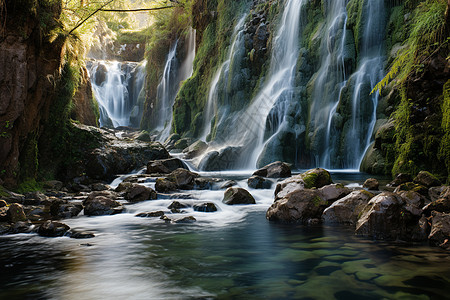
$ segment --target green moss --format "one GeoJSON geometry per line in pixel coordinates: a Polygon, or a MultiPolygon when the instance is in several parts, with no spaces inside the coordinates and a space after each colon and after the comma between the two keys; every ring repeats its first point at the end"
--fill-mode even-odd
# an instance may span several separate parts
{"type": "Polygon", "coordinates": [[[322,205],[327,203],[324,203],[323,199],[318,196],[315,196],[312,200],[312,201],[314,205],[315,206],[317,207],[322,205]]]}
{"type": "Polygon", "coordinates": [[[0,186],[0,198],[4,197],[3,198],[9,197],[9,194],[8,194],[3,186],[0,186]]]}
{"type": "Polygon", "coordinates": [[[366,190],[363,189],[358,191],[364,194],[369,197],[369,199],[374,197],[374,194],[373,194],[366,190]]]}
{"type": "Polygon", "coordinates": [[[39,191],[43,191],[43,186],[40,182],[39,184],[35,179],[30,179],[21,183],[17,188],[16,192],[21,193],[19,194],[24,194],[28,192],[39,191]]]}
{"type": "MultiPolygon", "coordinates": [[[[443,93],[442,112],[442,122],[441,126],[444,133],[440,146],[439,152],[439,156],[445,163],[447,171],[447,175],[450,175],[450,79],[444,85],[443,93]]],[[[447,176],[446,182],[449,183],[450,180],[449,176],[447,176]]]]}
{"type": "Polygon", "coordinates": [[[318,174],[314,173],[305,173],[303,177],[302,175],[302,178],[305,183],[305,188],[311,189],[311,188],[315,187],[316,182],[318,177],[318,174]]]}

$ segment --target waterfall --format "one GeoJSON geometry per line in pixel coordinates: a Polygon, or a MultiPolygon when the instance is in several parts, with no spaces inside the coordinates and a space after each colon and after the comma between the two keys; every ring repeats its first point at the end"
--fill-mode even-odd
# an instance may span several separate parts
{"type": "Polygon", "coordinates": [[[243,35],[244,27],[244,22],[247,15],[245,13],[238,22],[235,27],[231,39],[232,43],[230,48],[228,51],[227,59],[225,60],[216,72],[214,76],[209,89],[208,96],[204,113],[204,117],[203,132],[201,138],[202,140],[206,141],[207,137],[211,130],[211,121],[216,113],[219,100],[219,89],[224,87],[229,80],[230,68],[230,64],[234,58],[238,57],[236,52],[241,49],[241,47],[244,41],[243,35]]]}
{"type": "Polygon", "coordinates": [[[128,126],[139,127],[141,112],[139,101],[140,96],[142,92],[145,79],[145,63],[125,62],[98,60],[93,61],[88,61],[87,65],[94,95],[99,105],[100,115],[99,122],[100,126],[111,127],[128,126]]]}
{"type": "Polygon", "coordinates": [[[195,30],[191,28],[187,39],[187,54],[180,66],[177,56],[178,39],[174,44],[169,51],[161,80],[157,88],[157,102],[159,107],[155,108],[158,110],[158,121],[155,129],[159,131],[158,140],[164,142],[169,137],[171,130],[173,115],[173,105],[177,94],[182,82],[191,76],[193,72],[193,63],[195,56],[195,30]]]}

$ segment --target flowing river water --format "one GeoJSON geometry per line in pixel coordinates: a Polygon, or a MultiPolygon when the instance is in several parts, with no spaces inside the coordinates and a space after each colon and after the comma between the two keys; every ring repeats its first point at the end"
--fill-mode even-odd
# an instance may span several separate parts
{"type": "MultiPolygon", "coordinates": [[[[265,220],[265,212],[273,201],[273,189],[260,190],[248,189],[246,181],[251,172],[200,173],[209,176],[236,180],[239,186],[247,188],[257,201],[255,205],[226,206],[221,202],[224,190],[191,191],[173,196],[158,195],[158,199],[127,206],[127,212],[118,215],[93,217],[81,216],[63,221],[74,229],[93,231],[97,237],[84,240],[62,238],[46,238],[33,234],[24,234],[0,236],[0,299],[268,299],[447,299],[450,286],[450,261],[449,254],[437,248],[421,245],[379,242],[356,237],[349,227],[320,225],[312,226],[278,224],[265,220]],[[174,200],[189,204],[212,202],[220,209],[213,213],[197,212],[190,208],[184,209],[186,213],[171,215],[167,207],[174,200]],[[173,220],[187,215],[196,217],[197,222],[190,224],[166,223],[158,218],[137,218],[136,213],[162,210],[173,220]]],[[[368,176],[361,173],[335,173],[332,180],[352,186],[360,185],[368,176]]],[[[153,186],[154,182],[148,181],[146,185],[153,186]]]]}

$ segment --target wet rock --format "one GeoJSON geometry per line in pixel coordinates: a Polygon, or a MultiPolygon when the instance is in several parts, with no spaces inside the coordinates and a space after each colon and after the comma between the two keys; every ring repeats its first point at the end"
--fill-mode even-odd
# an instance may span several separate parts
{"type": "Polygon", "coordinates": [[[428,189],[425,187],[421,185],[410,182],[399,185],[395,188],[394,193],[399,193],[402,191],[412,191],[417,192],[426,197],[427,195],[428,197],[428,189]]]}
{"type": "Polygon", "coordinates": [[[48,199],[48,197],[42,193],[38,191],[33,192],[27,193],[26,192],[25,197],[23,204],[26,205],[40,205],[40,204],[48,199]]]}
{"type": "Polygon", "coordinates": [[[0,222],[7,222],[9,219],[8,214],[8,210],[9,208],[5,206],[4,207],[0,207],[0,222]]]}
{"type": "Polygon", "coordinates": [[[190,159],[200,155],[204,153],[204,152],[208,147],[206,143],[200,140],[198,141],[197,141],[188,147],[183,150],[187,159],[190,159]]]}
{"type": "Polygon", "coordinates": [[[0,208],[6,207],[7,205],[6,201],[4,200],[0,200],[0,208]]]}
{"type": "Polygon", "coordinates": [[[108,190],[110,189],[109,185],[102,183],[94,183],[90,185],[89,184],[89,188],[93,191],[101,191],[108,190]]]}
{"type": "Polygon", "coordinates": [[[184,138],[180,139],[174,143],[174,148],[180,150],[182,150],[188,147],[189,143],[188,139],[184,138]]]}
{"type": "Polygon", "coordinates": [[[405,206],[404,208],[412,214],[417,216],[421,216],[422,214],[422,209],[424,205],[429,203],[429,200],[427,199],[422,195],[416,192],[412,191],[402,191],[398,193],[401,196],[405,202],[405,206]]]}
{"type": "Polygon", "coordinates": [[[247,183],[250,188],[259,189],[270,189],[272,185],[272,182],[268,180],[267,180],[260,176],[254,175],[248,179],[247,183]]]}
{"type": "Polygon", "coordinates": [[[11,225],[7,223],[3,222],[1,222],[0,225],[0,235],[6,234],[10,232],[11,230],[11,225]]]}
{"type": "Polygon", "coordinates": [[[237,185],[237,182],[233,180],[229,180],[227,181],[220,186],[220,189],[226,189],[233,186],[237,185]]]}
{"type": "Polygon", "coordinates": [[[105,191],[101,191],[99,192],[94,192],[90,193],[87,199],[83,201],[84,209],[84,214],[89,216],[110,215],[121,213],[125,208],[117,201],[114,200],[117,199],[117,195],[113,192],[105,191]]]}
{"type": "Polygon", "coordinates": [[[151,142],[152,140],[150,134],[147,132],[144,131],[140,133],[139,134],[136,138],[137,140],[145,142],[151,142]]]}
{"type": "Polygon", "coordinates": [[[319,192],[322,199],[329,202],[330,204],[336,200],[346,196],[351,193],[351,190],[341,184],[331,184],[322,187],[318,189],[319,192]]]}
{"type": "Polygon", "coordinates": [[[131,202],[138,202],[148,200],[153,200],[157,198],[157,195],[155,191],[149,187],[137,184],[134,184],[133,186],[129,188],[125,194],[125,199],[131,202]]]}
{"type": "Polygon", "coordinates": [[[199,169],[206,171],[218,171],[231,169],[236,168],[240,152],[242,148],[240,147],[233,147],[229,146],[217,151],[212,151],[206,154],[202,159],[199,164],[199,169]]]}
{"type": "Polygon", "coordinates": [[[441,193],[444,192],[444,191],[446,187],[444,186],[439,186],[437,187],[433,187],[429,188],[428,192],[428,196],[431,201],[435,201],[441,198],[441,193]]]}
{"type": "Polygon", "coordinates": [[[307,171],[301,174],[293,176],[282,181],[277,184],[275,191],[275,201],[284,197],[288,194],[294,191],[304,189],[316,188],[320,188],[324,186],[332,183],[331,176],[327,170],[319,168],[315,168],[307,171]]]}
{"type": "Polygon", "coordinates": [[[53,217],[58,219],[62,219],[74,217],[79,215],[79,214],[83,209],[83,205],[80,203],[69,203],[68,201],[61,199],[56,199],[50,203],[50,212],[53,217]]]}
{"type": "Polygon", "coordinates": [[[60,181],[55,180],[51,180],[49,181],[45,181],[43,184],[44,189],[55,191],[60,191],[63,187],[63,183],[60,181]]]}
{"type": "Polygon", "coordinates": [[[8,209],[8,220],[9,222],[14,223],[21,221],[25,221],[27,220],[26,215],[24,211],[24,209],[22,205],[17,203],[14,203],[10,205],[8,209]]]}
{"type": "Polygon", "coordinates": [[[49,209],[44,206],[29,206],[24,208],[26,215],[27,219],[29,219],[31,221],[41,221],[45,219],[50,219],[50,215],[48,210],[49,209]]]}
{"type": "Polygon", "coordinates": [[[251,194],[246,190],[242,188],[231,188],[233,187],[226,189],[222,202],[228,205],[245,204],[256,204],[255,200],[251,194]]]}
{"type": "Polygon", "coordinates": [[[426,171],[420,171],[416,177],[414,178],[413,182],[419,184],[428,188],[441,185],[441,183],[435,176],[430,173],[426,171]]]}
{"type": "Polygon", "coordinates": [[[368,178],[363,184],[363,188],[367,188],[369,190],[378,190],[379,188],[379,183],[377,179],[372,178],[368,178]]]}
{"type": "Polygon", "coordinates": [[[439,246],[446,249],[450,249],[450,213],[444,213],[433,211],[432,214],[432,224],[431,231],[428,237],[430,241],[430,243],[436,246],[439,246]]]}
{"type": "Polygon", "coordinates": [[[291,175],[291,170],[289,165],[285,163],[280,161],[276,161],[267,165],[262,168],[259,169],[252,174],[254,175],[272,178],[283,178],[290,177],[291,175]]]}
{"type": "Polygon", "coordinates": [[[422,210],[423,212],[426,216],[430,216],[433,210],[434,211],[444,213],[450,213],[450,199],[446,198],[442,198],[430,203],[424,207],[423,208],[422,210]]]}
{"type": "Polygon", "coordinates": [[[168,180],[174,183],[178,189],[184,189],[186,190],[193,189],[195,184],[194,180],[200,176],[198,174],[185,169],[180,168],[170,173],[167,177],[168,180]]]}
{"type": "Polygon", "coordinates": [[[21,194],[18,194],[13,192],[7,191],[8,196],[3,198],[5,199],[7,203],[16,203],[23,204],[25,199],[25,196],[21,194]]]}
{"type": "Polygon", "coordinates": [[[177,189],[177,188],[176,184],[169,180],[165,178],[159,178],[156,180],[155,187],[156,191],[158,192],[165,193],[173,191],[177,189]]]}
{"type": "Polygon", "coordinates": [[[173,222],[176,223],[193,223],[197,221],[193,216],[188,216],[186,217],[182,217],[184,218],[174,220],[173,222]]]}
{"type": "Polygon", "coordinates": [[[170,158],[162,160],[157,160],[148,162],[147,167],[146,173],[149,174],[168,174],[174,171],[179,168],[188,169],[186,166],[180,159],[176,158],[170,158]]]}
{"type": "Polygon", "coordinates": [[[187,208],[190,206],[184,203],[181,203],[177,201],[173,201],[168,207],[168,209],[180,209],[187,208]]]}
{"type": "Polygon", "coordinates": [[[359,215],[367,205],[369,201],[374,195],[364,190],[359,190],[351,193],[343,198],[338,200],[333,203],[329,207],[325,209],[322,216],[322,220],[326,223],[356,224],[359,215]]]}
{"type": "Polygon", "coordinates": [[[357,222],[356,229],[356,234],[370,237],[376,239],[397,240],[397,239],[409,241],[420,240],[424,238],[418,224],[420,217],[412,214],[405,208],[405,200],[399,195],[394,193],[384,192],[372,198],[364,209],[360,217],[357,222]]]}
{"type": "Polygon", "coordinates": [[[10,233],[14,234],[23,233],[31,233],[33,230],[33,225],[29,222],[19,221],[15,223],[10,227],[10,233]]]}
{"type": "Polygon", "coordinates": [[[63,223],[54,221],[48,220],[41,225],[38,230],[38,234],[41,236],[48,237],[59,237],[64,235],[70,228],[69,226],[63,223]]]}
{"type": "Polygon", "coordinates": [[[156,217],[161,217],[165,214],[164,213],[163,211],[155,211],[151,212],[146,212],[140,213],[134,216],[143,218],[156,217]]]}
{"type": "Polygon", "coordinates": [[[213,203],[204,203],[200,204],[195,204],[193,207],[194,211],[203,212],[213,212],[217,211],[217,208],[215,204],[213,203]]]}
{"type": "Polygon", "coordinates": [[[213,189],[214,184],[221,181],[220,179],[211,178],[199,177],[194,179],[194,188],[198,190],[204,190],[213,189]]]}
{"type": "Polygon", "coordinates": [[[400,185],[405,183],[410,182],[412,181],[412,177],[408,174],[404,173],[399,173],[401,174],[397,174],[395,179],[387,185],[389,186],[396,187],[400,185]]]}
{"type": "Polygon", "coordinates": [[[115,192],[122,193],[120,192],[125,192],[129,189],[133,187],[134,184],[132,182],[128,182],[124,181],[122,182],[116,187],[115,192]]]}
{"type": "Polygon", "coordinates": [[[95,234],[91,232],[81,231],[71,231],[73,232],[69,232],[70,236],[70,238],[79,239],[84,239],[91,238],[95,237],[95,234]]]}
{"type": "Polygon", "coordinates": [[[299,189],[301,190],[296,190],[288,194],[282,198],[274,202],[268,210],[265,217],[270,221],[276,221],[286,223],[295,223],[300,222],[306,224],[312,219],[320,219],[323,211],[329,204],[329,202],[323,199],[321,194],[318,190],[306,189],[299,189]]]}

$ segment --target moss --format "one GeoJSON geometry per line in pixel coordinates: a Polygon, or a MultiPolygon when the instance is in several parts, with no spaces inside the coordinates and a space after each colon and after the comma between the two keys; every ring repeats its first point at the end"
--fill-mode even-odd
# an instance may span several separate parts
{"type": "MultiPolygon", "coordinates": [[[[450,79],[444,85],[443,93],[442,112],[442,122],[441,126],[444,133],[440,146],[439,152],[439,156],[445,163],[447,171],[447,175],[450,175],[450,79]]],[[[449,176],[447,176],[446,182],[449,183],[450,179],[449,176]]]]}
{"type": "Polygon", "coordinates": [[[312,201],[314,205],[315,206],[317,207],[322,205],[326,205],[326,201],[322,201],[324,200],[318,196],[315,196],[312,200],[312,201]]]}
{"type": "Polygon", "coordinates": [[[373,194],[366,190],[363,189],[358,191],[369,197],[369,199],[374,197],[374,194],[373,194]]]}
{"type": "Polygon", "coordinates": [[[302,175],[302,178],[305,183],[305,188],[311,189],[311,188],[315,187],[316,182],[318,177],[318,174],[314,173],[305,173],[303,177],[302,175]]]}
{"type": "Polygon", "coordinates": [[[24,194],[28,192],[39,191],[43,191],[43,186],[40,182],[39,184],[35,179],[31,179],[24,181],[17,187],[16,192],[21,193],[19,194],[24,194]]]}
{"type": "Polygon", "coordinates": [[[1,197],[5,198],[10,196],[9,195],[6,190],[3,186],[0,186],[0,199],[1,197]]]}

